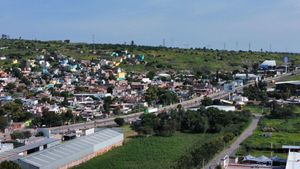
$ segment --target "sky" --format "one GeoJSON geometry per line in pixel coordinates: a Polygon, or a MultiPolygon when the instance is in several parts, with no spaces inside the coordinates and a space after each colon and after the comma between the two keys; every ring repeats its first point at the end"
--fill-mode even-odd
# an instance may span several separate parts
{"type": "Polygon", "coordinates": [[[132,39],[136,44],[145,45],[162,45],[164,40],[166,46],[187,47],[204,47],[217,49],[238,50],[260,50],[290,52],[300,52],[300,0],[50,0],[0,0],[0,34],[7,34],[15,38],[46,40],[60,40],[69,39],[74,42],[85,42],[92,43],[94,38],[95,43],[129,43],[132,39]]]}

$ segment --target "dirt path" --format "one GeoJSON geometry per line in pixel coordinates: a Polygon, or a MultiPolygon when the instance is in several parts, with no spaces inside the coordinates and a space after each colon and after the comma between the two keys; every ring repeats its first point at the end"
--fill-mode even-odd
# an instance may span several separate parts
{"type": "Polygon", "coordinates": [[[253,119],[251,123],[244,131],[231,145],[231,146],[221,152],[210,161],[204,168],[207,169],[214,169],[218,164],[222,158],[226,155],[231,155],[239,148],[241,143],[247,138],[252,135],[253,132],[256,128],[258,124],[259,120],[261,116],[257,115],[253,119]]]}

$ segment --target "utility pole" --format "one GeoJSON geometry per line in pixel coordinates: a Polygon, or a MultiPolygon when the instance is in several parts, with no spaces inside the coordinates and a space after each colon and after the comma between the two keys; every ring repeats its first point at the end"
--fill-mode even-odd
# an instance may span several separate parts
{"type": "Polygon", "coordinates": [[[92,37],[93,49],[93,53],[95,53],[95,35],[93,33],[92,37]]]}
{"type": "Polygon", "coordinates": [[[171,37],[170,42],[171,47],[173,47],[174,43],[173,37],[172,39],[171,37]]]}
{"type": "Polygon", "coordinates": [[[273,145],[271,141],[271,154],[270,158],[272,158],[273,154],[273,149],[272,151],[273,145]]]}
{"type": "Polygon", "coordinates": [[[248,47],[250,52],[251,50],[251,42],[249,42],[249,46],[248,47]]]}

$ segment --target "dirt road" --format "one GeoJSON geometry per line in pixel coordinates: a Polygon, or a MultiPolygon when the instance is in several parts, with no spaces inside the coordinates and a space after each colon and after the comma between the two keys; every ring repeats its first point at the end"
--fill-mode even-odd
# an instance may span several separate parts
{"type": "Polygon", "coordinates": [[[253,132],[256,128],[258,123],[261,116],[259,115],[255,115],[255,119],[254,117],[251,123],[237,139],[232,143],[230,147],[227,148],[221,152],[210,161],[204,168],[207,169],[214,169],[218,164],[222,158],[226,155],[232,155],[239,147],[242,142],[247,138],[252,135],[253,132]]]}

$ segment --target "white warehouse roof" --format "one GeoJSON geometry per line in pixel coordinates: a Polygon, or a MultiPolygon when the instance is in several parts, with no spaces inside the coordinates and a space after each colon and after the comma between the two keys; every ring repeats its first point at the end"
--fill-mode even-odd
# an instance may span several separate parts
{"type": "Polygon", "coordinates": [[[296,152],[289,152],[287,161],[286,168],[284,169],[299,169],[300,167],[300,162],[299,164],[300,158],[300,153],[296,152]]]}
{"type": "Polygon", "coordinates": [[[93,134],[75,139],[52,147],[44,150],[25,157],[18,160],[18,162],[21,166],[21,167],[26,169],[28,168],[49,169],[58,168],[69,164],[93,153],[105,148],[123,141],[123,133],[113,129],[105,129],[93,134]]]}
{"type": "Polygon", "coordinates": [[[276,66],[276,61],[274,60],[266,60],[260,65],[264,66],[268,66],[272,67],[276,66]]]}
{"type": "Polygon", "coordinates": [[[235,106],[230,106],[216,105],[212,105],[210,106],[206,106],[205,109],[214,108],[215,108],[222,111],[236,111],[236,110],[235,106]]]}

